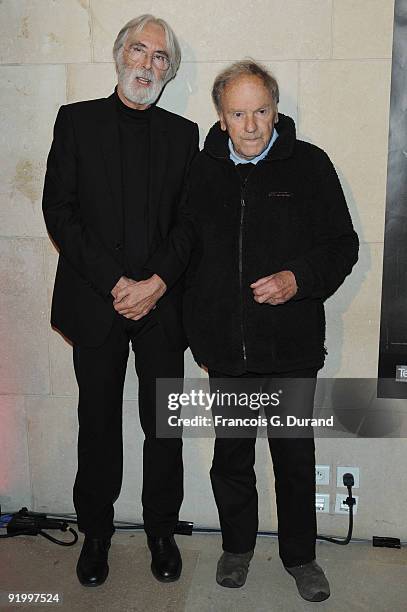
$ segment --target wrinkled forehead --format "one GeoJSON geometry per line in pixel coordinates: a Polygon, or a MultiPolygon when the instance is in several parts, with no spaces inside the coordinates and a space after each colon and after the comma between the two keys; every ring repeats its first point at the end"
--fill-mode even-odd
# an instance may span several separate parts
{"type": "Polygon", "coordinates": [[[147,48],[157,50],[167,51],[166,35],[163,27],[158,24],[150,22],[145,25],[140,31],[135,28],[130,29],[126,38],[126,44],[129,45],[136,43],[140,43],[146,46],[147,48]]]}
{"type": "Polygon", "coordinates": [[[237,110],[241,109],[254,110],[260,107],[271,105],[274,107],[274,103],[271,92],[266,86],[260,77],[253,75],[241,75],[230,81],[225,86],[221,95],[221,105],[222,109],[232,109],[237,110]]]}

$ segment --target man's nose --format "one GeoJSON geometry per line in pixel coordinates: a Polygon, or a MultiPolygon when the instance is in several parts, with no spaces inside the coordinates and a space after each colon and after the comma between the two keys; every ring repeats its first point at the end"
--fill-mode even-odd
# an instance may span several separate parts
{"type": "Polygon", "coordinates": [[[152,66],[152,55],[146,53],[142,61],[142,66],[147,70],[151,70],[152,66]]]}
{"type": "Polygon", "coordinates": [[[249,133],[255,132],[257,128],[257,126],[255,120],[253,116],[246,116],[245,123],[245,131],[249,133]]]}

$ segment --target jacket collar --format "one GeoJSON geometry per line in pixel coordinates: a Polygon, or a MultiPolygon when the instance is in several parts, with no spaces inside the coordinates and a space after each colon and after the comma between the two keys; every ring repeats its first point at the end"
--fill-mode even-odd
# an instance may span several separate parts
{"type": "MultiPolygon", "coordinates": [[[[279,135],[276,141],[263,161],[270,161],[280,159],[285,159],[292,156],[294,149],[296,138],[296,131],[294,122],[291,117],[279,113],[279,120],[276,126],[279,135]]],[[[228,142],[229,136],[227,132],[220,129],[220,122],[216,122],[211,128],[206,138],[204,145],[204,151],[210,156],[215,158],[229,160],[229,151],[228,142]]]]}

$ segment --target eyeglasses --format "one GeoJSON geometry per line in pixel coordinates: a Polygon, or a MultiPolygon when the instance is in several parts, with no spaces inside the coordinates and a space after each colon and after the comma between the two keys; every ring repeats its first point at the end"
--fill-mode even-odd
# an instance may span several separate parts
{"type": "MultiPolygon", "coordinates": [[[[146,49],[142,46],[137,44],[133,44],[126,50],[131,60],[138,63],[143,62],[149,54],[146,49]]],[[[161,53],[156,52],[152,54],[152,62],[155,67],[160,70],[166,70],[170,67],[170,62],[169,58],[165,55],[161,53]]]]}

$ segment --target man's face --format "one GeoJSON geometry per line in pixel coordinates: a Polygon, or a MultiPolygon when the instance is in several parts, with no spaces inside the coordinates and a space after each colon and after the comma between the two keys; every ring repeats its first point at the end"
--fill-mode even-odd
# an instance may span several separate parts
{"type": "Polygon", "coordinates": [[[243,75],[230,82],[223,91],[221,98],[221,111],[219,115],[222,130],[227,131],[232,141],[236,153],[242,157],[249,160],[254,158],[264,151],[268,145],[273,131],[274,125],[278,120],[278,115],[271,94],[259,77],[250,75],[243,75]]]}
{"type": "Polygon", "coordinates": [[[148,23],[139,33],[131,29],[128,34],[121,54],[118,59],[118,89],[132,105],[136,108],[143,109],[152,104],[160,95],[168,69],[164,67],[168,56],[164,28],[154,23],[148,23]]]}

